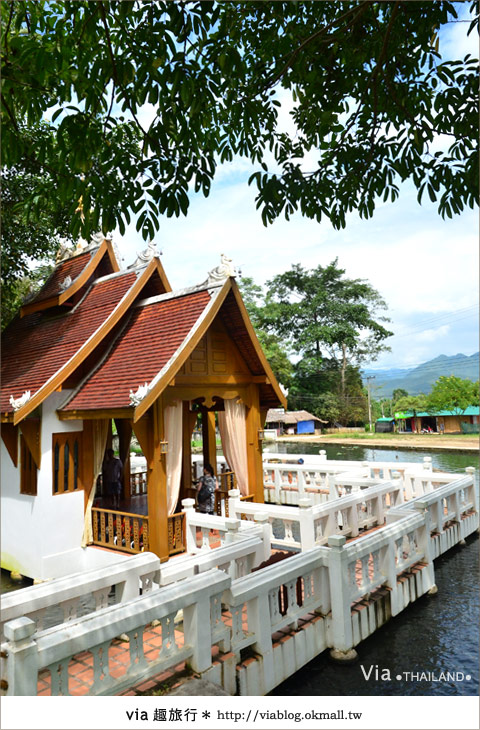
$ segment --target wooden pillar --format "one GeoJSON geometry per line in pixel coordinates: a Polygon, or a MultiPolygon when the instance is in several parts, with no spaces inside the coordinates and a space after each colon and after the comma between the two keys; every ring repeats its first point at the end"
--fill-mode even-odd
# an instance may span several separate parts
{"type": "Polygon", "coordinates": [[[215,475],[217,472],[216,445],[215,415],[215,411],[208,411],[205,407],[202,410],[202,429],[203,451],[203,461],[204,465],[208,463],[212,465],[215,475]]]}
{"type": "Polygon", "coordinates": [[[132,421],[128,419],[115,419],[115,423],[119,439],[119,457],[123,464],[123,496],[124,500],[130,500],[130,445],[132,433],[132,421]]]}
{"type": "Polygon", "coordinates": [[[90,493],[90,489],[96,490],[96,478],[94,474],[93,455],[93,421],[88,419],[83,421],[82,450],[83,457],[82,458],[81,470],[82,482],[84,486],[84,510],[86,510],[90,493]],[[93,484],[94,478],[95,480],[95,484],[93,484]]]}
{"type": "Polygon", "coordinates": [[[162,562],[168,560],[168,528],[166,486],[166,469],[165,456],[160,454],[160,442],[164,435],[164,424],[163,419],[162,396],[151,407],[147,416],[142,418],[132,426],[147,461],[147,499],[149,523],[149,549],[159,557],[162,562]]]}
{"type": "Polygon", "coordinates": [[[187,494],[186,490],[192,485],[192,473],[191,450],[191,436],[197,420],[197,412],[190,410],[189,401],[183,401],[182,426],[183,430],[182,437],[183,442],[182,453],[182,471],[180,493],[180,500],[186,498],[187,494]]]}
{"type": "Polygon", "coordinates": [[[250,405],[247,409],[246,422],[247,458],[249,493],[255,495],[255,502],[264,502],[263,468],[262,459],[262,443],[258,437],[258,431],[263,428],[261,421],[259,402],[259,393],[257,385],[250,385],[248,389],[250,405]]]}
{"type": "Polygon", "coordinates": [[[153,453],[152,470],[149,475],[148,488],[148,507],[150,542],[150,550],[156,554],[162,562],[168,560],[169,555],[168,542],[167,482],[166,473],[166,456],[161,454],[160,442],[165,439],[163,398],[161,395],[153,405],[153,453]]]}

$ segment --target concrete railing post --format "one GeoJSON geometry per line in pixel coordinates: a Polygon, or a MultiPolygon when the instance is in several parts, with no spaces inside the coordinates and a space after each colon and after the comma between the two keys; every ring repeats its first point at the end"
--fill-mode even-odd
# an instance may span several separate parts
{"type": "Polygon", "coordinates": [[[398,491],[394,498],[394,504],[389,506],[397,506],[405,502],[404,495],[402,475],[399,471],[393,471],[391,475],[391,480],[394,485],[398,487],[398,491]]]}
{"type": "Polygon", "coordinates": [[[297,487],[299,499],[305,496],[305,475],[303,471],[304,470],[298,469],[297,472],[297,487]]]}
{"type": "Polygon", "coordinates": [[[322,449],[320,450],[319,451],[320,459],[318,460],[323,461],[327,461],[327,459],[326,450],[322,449]]]}
{"type": "Polygon", "coordinates": [[[328,555],[329,577],[332,617],[332,631],[331,642],[334,650],[345,653],[349,652],[353,647],[353,637],[351,613],[350,589],[348,581],[348,555],[344,549],[346,538],[342,535],[330,535],[328,539],[328,545],[330,549],[328,555]]]}
{"type": "Polygon", "coordinates": [[[475,471],[476,473],[475,467],[466,467],[465,472],[470,476],[472,480],[472,484],[469,490],[469,497],[470,501],[472,501],[475,511],[479,511],[478,510],[477,498],[475,488],[475,471]]]}
{"type": "Polygon", "coordinates": [[[203,672],[210,668],[211,664],[211,650],[212,642],[210,608],[210,597],[208,592],[193,604],[183,609],[183,614],[184,636],[185,644],[190,645],[193,649],[193,655],[189,662],[193,670],[197,672],[203,672]]]}
{"type": "Polygon", "coordinates": [[[276,686],[272,636],[271,619],[268,592],[262,592],[256,599],[247,602],[247,606],[249,630],[255,634],[256,640],[253,646],[254,651],[261,655],[263,660],[263,690],[265,694],[276,686]]]}
{"type": "Polygon", "coordinates": [[[228,491],[228,514],[230,518],[236,518],[237,507],[240,503],[240,491],[237,489],[233,489],[228,491]]]}
{"type": "Polygon", "coordinates": [[[430,457],[424,457],[423,460],[423,469],[426,471],[432,471],[432,458],[430,457]]]}
{"type": "Polygon", "coordinates": [[[230,517],[225,519],[225,523],[227,530],[225,537],[225,544],[229,544],[233,543],[238,535],[242,520],[230,517]]]}
{"type": "Polygon", "coordinates": [[[299,499],[299,518],[300,536],[301,550],[304,551],[315,547],[315,539],[314,520],[311,499],[305,498],[299,499]]]}
{"type": "Polygon", "coordinates": [[[269,559],[271,552],[271,546],[272,532],[268,514],[264,513],[258,513],[254,515],[254,522],[262,527],[262,546],[255,558],[255,564],[257,565],[269,559]]]}
{"type": "Polygon", "coordinates": [[[274,465],[274,484],[275,504],[281,504],[281,477],[279,465],[274,465]]]}
{"type": "Polygon", "coordinates": [[[431,535],[431,520],[428,502],[421,500],[417,500],[414,504],[416,510],[422,513],[424,518],[424,525],[421,530],[420,536],[421,548],[423,549],[425,561],[428,566],[422,571],[423,575],[423,585],[429,592],[436,592],[434,569],[433,555],[431,535]],[[424,581],[426,577],[427,582],[424,581]]]}
{"type": "Polygon", "coordinates": [[[195,513],[194,504],[195,506],[195,500],[191,498],[182,499],[182,505],[185,516],[186,549],[187,553],[191,553],[195,552],[197,548],[196,539],[196,526],[192,523],[195,513]]]}
{"type": "Polygon", "coordinates": [[[364,461],[361,463],[362,469],[362,476],[366,478],[370,478],[371,472],[370,466],[370,462],[368,461],[364,461]]]}
{"type": "Polygon", "coordinates": [[[35,622],[26,617],[21,617],[5,623],[4,632],[7,642],[7,674],[6,678],[8,685],[6,692],[8,696],[37,696],[38,671],[39,667],[37,644],[32,638],[36,630],[35,622]]]}

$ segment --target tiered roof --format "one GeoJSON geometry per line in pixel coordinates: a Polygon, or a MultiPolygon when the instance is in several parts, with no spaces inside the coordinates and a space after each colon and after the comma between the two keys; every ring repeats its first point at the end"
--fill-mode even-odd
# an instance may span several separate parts
{"type": "Polygon", "coordinates": [[[233,278],[228,277],[223,280],[172,293],[159,259],[152,255],[149,263],[140,257],[132,268],[120,272],[109,242],[103,241],[100,246],[60,262],[40,293],[21,309],[21,315],[11,323],[2,336],[2,388],[0,406],[3,420],[21,421],[55,390],[64,387],[76,389],[61,411],[67,417],[82,412],[130,410],[136,421],[144,413],[177,373],[216,317],[220,317],[240,351],[252,375],[264,377],[260,387],[260,402],[263,409],[284,402],[284,397],[262,352],[233,278]],[[130,394],[146,384],[148,393],[133,408],[130,394]],[[14,400],[24,398],[23,403],[11,404],[12,395],[14,400]]]}

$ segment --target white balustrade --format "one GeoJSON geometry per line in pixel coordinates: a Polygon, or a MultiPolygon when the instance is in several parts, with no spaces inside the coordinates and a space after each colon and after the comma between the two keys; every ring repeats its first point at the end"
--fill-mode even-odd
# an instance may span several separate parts
{"type": "Polygon", "coordinates": [[[160,559],[152,553],[143,553],[128,557],[120,557],[118,563],[102,568],[57,579],[1,595],[2,635],[4,623],[25,615],[34,621],[38,630],[43,629],[44,614],[47,608],[53,606],[60,608],[58,623],[74,620],[80,614],[80,607],[88,598],[93,597],[94,606],[92,610],[97,611],[107,606],[108,596],[113,587],[115,591],[115,604],[121,602],[150,591],[154,585],[159,583],[160,559]]]}
{"type": "Polygon", "coordinates": [[[68,624],[35,633],[35,623],[27,617],[21,617],[5,623],[5,634],[7,641],[2,644],[2,651],[7,654],[6,669],[7,695],[37,695],[38,671],[45,669],[49,670],[52,695],[70,695],[68,669],[71,659],[85,651],[90,652],[93,658],[93,680],[89,692],[93,695],[107,695],[116,694],[147,677],[153,676],[184,661],[188,661],[193,670],[200,673],[208,670],[211,665],[211,645],[220,643],[226,652],[229,646],[229,633],[221,618],[221,595],[230,583],[230,578],[220,571],[212,570],[184,581],[138,597],[117,606],[105,608],[92,615],[76,619],[68,624]],[[129,637],[130,660],[125,673],[119,677],[112,672],[111,642],[123,632],[129,637]],[[161,643],[155,657],[147,657],[144,652],[144,633],[153,622],[161,626],[161,643]],[[175,630],[177,613],[183,612],[183,643],[178,642],[175,630]]]}
{"type": "MultiPolygon", "coordinates": [[[[186,517],[185,526],[187,554],[194,554],[212,549],[212,543],[220,542],[220,545],[225,545],[245,538],[260,537],[263,541],[267,540],[267,544],[264,544],[264,553],[270,552],[270,545],[268,541],[268,534],[262,525],[254,522],[256,510],[248,511],[252,520],[242,520],[232,517],[228,518],[196,512],[194,508],[195,500],[188,498],[181,501],[186,517]],[[201,547],[197,543],[197,532],[201,537],[201,547]]],[[[242,502],[238,501],[242,506],[246,505],[257,507],[255,503],[242,502]]],[[[240,495],[239,490],[232,490],[236,495],[240,495]]]]}
{"type": "Polygon", "coordinates": [[[326,550],[318,548],[292,557],[234,582],[223,594],[222,601],[228,607],[232,617],[231,649],[239,659],[241,650],[252,645],[255,652],[262,656],[262,691],[267,692],[275,686],[275,674],[272,635],[280,629],[297,626],[298,619],[313,611],[317,611],[325,615],[330,611],[330,600],[326,550]]]}
{"type": "Polygon", "coordinates": [[[253,568],[261,564],[265,559],[265,549],[263,540],[259,537],[245,537],[241,534],[241,539],[236,538],[236,541],[205,552],[200,552],[194,555],[182,555],[162,565],[160,580],[162,586],[216,568],[226,573],[234,580],[250,573],[253,568]]]}

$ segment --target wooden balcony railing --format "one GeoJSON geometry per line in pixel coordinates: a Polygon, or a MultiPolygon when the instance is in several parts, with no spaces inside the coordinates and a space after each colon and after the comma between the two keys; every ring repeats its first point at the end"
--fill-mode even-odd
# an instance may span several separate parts
{"type": "Polygon", "coordinates": [[[93,544],[129,553],[137,553],[149,550],[149,543],[148,516],[92,507],[92,516],[93,544]]]}
{"type": "Polygon", "coordinates": [[[168,516],[168,544],[169,556],[173,555],[187,551],[186,550],[185,521],[185,514],[182,512],[168,516]]]}

